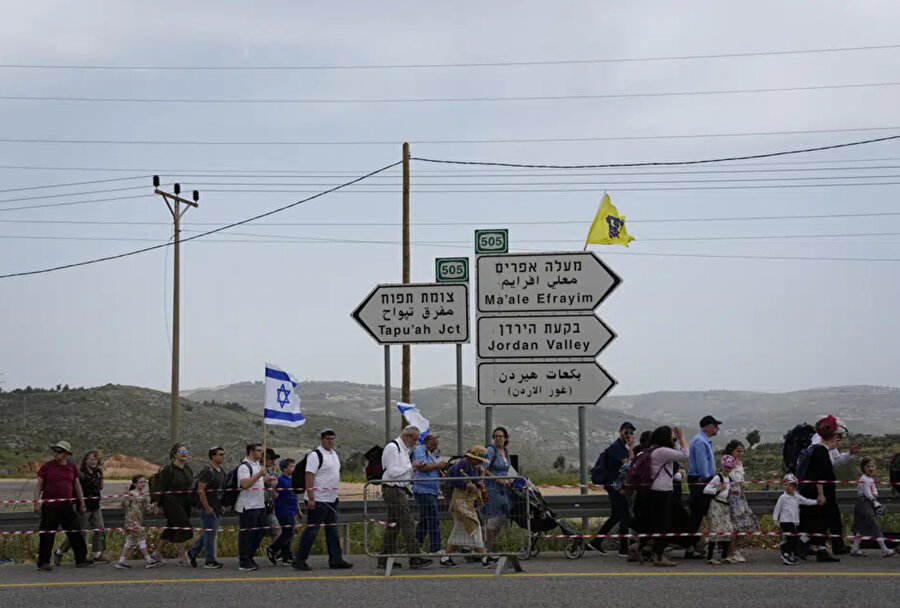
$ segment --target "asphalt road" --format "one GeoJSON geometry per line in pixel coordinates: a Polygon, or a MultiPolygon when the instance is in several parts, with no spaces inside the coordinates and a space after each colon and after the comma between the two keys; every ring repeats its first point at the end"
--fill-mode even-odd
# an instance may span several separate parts
{"type": "Polygon", "coordinates": [[[152,570],[117,571],[109,564],[81,570],[68,565],[49,573],[39,573],[34,566],[0,566],[0,601],[3,605],[24,608],[53,605],[89,605],[93,608],[184,604],[196,608],[283,604],[287,601],[299,604],[396,608],[401,605],[452,606],[466,607],[483,605],[575,607],[598,605],[681,605],[742,607],[840,605],[895,606],[900,588],[900,558],[882,559],[873,551],[869,558],[844,558],[840,564],[817,564],[814,560],[795,567],[783,566],[774,551],[747,552],[747,565],[711,567],[699,560],[681,561],[677,568],[665,569],[626,563],[613,555],[589,554],[578,560],[568,560],[558,553],[523,562],[524,574],[513,574],[511,570],[498,579],[477,564],[465,564],[451,571],[436,567],[415,573],[403,568],[388,580],[374,569],[374,560],[354,555],[355,568],[348,573],[326,569],[324,558],[311,558],[312,572],[302,573],[283,567],[271,567],[261,558],[261,570],[249,574],[237,571],[235,560],[227,560],[225,569],[214,571],[168,565],[152,570]]]}

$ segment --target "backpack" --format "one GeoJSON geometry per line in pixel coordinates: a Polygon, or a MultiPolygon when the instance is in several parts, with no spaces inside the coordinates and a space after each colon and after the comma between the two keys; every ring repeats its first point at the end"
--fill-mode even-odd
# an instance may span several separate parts
{"type": "Polygon", "coordinates": [[[889,469],[889,480],[892,486],[894,493],[900,494],[900,452],[896,452],[892,458],[889,469]]]}
{"type": "Polygon", "coordinates": [[[248,470],[252,473],[252,469],[248,463],[242,461],[239,465],[228,471],[226,475],[222,490],[222,497],[220,501],[223,508],[233,508],[236,504],[239,493],[241,489],[238,482],[238,471],[241,466],[247,466],[248,470]]]}
{"type": "Polygon", "coordinates": [[[600,485],[608,483],[607,462],[607,448],[601,451],[594,465],[590,471],[590,480],[592,484],[600,485]]]}
{"type": "Polygon", "coordinates": [[[630,489],[635,489],[639,491],[648,491],[653,483],[665,467],[665,465],[661,466],[655,475],[651,475],[651,455],[655,448],[654,446],[640,453],[632,461],[626,472],[625,486],[630,489]]]}
{"type": "Polygon", "coordinates": [[[798,462],[802,452],[808,448],[812,443],[812,439],[816,432],[814,428],[807,423],[800,423],[784,435],[784,441],[782,453],[783,457],[783,464],[786,470],[800,477],[798,462]]]}
{"type": "Polygon", "coordinates": [[[614,491],[620,491],[626,486],[627,473],[631,465],[631,461],[628,461],[620,467],[614,480],[610,484],[610,485],[614,491]]]}
{"type": "Polygon", "coordinates": [[[148,478],[148,491],[150,495],[151,503],[158,504],[161,502],[160,485],[160,475],[165,467],[160,467],[157,471],[148,478]]]}
{"type": "Polygon", "coordinates": [[[823,449],[827,449],[826,447],[820,444],[809,445],[809,446],[802,450],[798,456],[796,466],[796,472],[795,474],[801,483],[806,479],[808,466],[813,450],[818,447],[822,447],[823,449]]]}
{"type": "MultiPolygon", "coordinates": [[[[381,480],[384,473],[384,468],[382,462],[384,448],[379,446],[375,446],[363,455],[368,463],[365,469],[366,477],[366,481],[381,480]]],[[[400,445],[396,440],[392,440],[388,444],[394,443],[400,451],[400,445]]]]}
{"type": "Polygon", "coordinates": [[[292,490],[298,494],[302,493],[306,491],[306,468],[309,455],[315,452],[318,456],[319,463],[316,472],[322,467],[324,459],[322,454],[319,448],[317,448],[308,454],[296,464],[291,479],[292,490]]]}

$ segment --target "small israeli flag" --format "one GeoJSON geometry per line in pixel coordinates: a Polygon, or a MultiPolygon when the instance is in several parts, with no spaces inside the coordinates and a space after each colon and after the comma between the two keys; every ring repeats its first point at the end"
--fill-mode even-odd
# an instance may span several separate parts
{"type": "Polygon", "coordinates": [[[298,383],[294,377],[277,366],[267,363],[265,374],[264,424],[275,425],[293,427],[302,426],[306,421],[300,409],[301,399],[295,391],[298,383]]]}
{"type": "Polygon", "coordinates": [[[401,402],[397,402],[398,409],[410,425],[417,427],[420,431],[419,441],[423,444],[425,436],[429,433],[430,428],[430,421],[424,417],[418,409],[415,404],[409,404],[401,402]]]}

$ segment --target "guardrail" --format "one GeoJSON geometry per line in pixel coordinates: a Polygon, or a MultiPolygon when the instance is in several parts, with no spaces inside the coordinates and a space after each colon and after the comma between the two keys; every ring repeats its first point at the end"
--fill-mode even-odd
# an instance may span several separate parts
{"type": "MultiPolygon", "coordinates": [[[[582,495],[556,495],[544,496],[547,506],[562,518],[607,517],[610,512],[608,495],[603,493],[582,495]]],[[[387,509],[383,501],[370,502],[366,505],[361,501],[341,501],[340,518],[341,524],[362,523],[366,517],[384,520],[387,516],[387,509]]],[[[12,531],[38,527],[39,516],[30,511],[0,512],[0,531],[12,531]]],[[[746,494],[750,508],[758,515],[771,515],[778,498],[783,492],[779,491],[748,491],[746,494]]],[[[842,513],[852,513],[858,493],[854,490],[837,490],[838,503],[842,513]]],[[[109,527],[124,527],[124,511],[120,508],[103,509],[104,524],[109,527]]],[[[900,498],[885,490],[879,501],[889,506],[889,512],[900,512],[900,498]]],[[[143,524],[148,527],[165,526],[165,520],[162,515],[147,515],[143,524]]],[[[223,526],[238,525],[237,513],[230,512],[225,514],[219,525],[223,526]]],[[[440,516],[442,520],[450,520],[446,501],[441,501],[440,516]]],[[[686,491],[682,498],[683,504],[688,505],[689,496],[686,491]]]]}

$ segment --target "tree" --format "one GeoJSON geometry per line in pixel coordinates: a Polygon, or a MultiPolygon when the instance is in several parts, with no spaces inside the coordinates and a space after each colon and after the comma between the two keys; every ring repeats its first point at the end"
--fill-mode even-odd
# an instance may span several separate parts
{"type": "Polygon", "coordinates": [[[553,469],[559,472],[565,471],[566,465],[566,459],[564,455],[559,455],[555,460],[552,465],[553,469]]]}
{"type": "Polygon", "coordinates": [[[752,449],[754,445],[761,443],[761,437],[759,429],[754,429],[747,434],[745,438],[748,444],[748,449],[752,449]]]}

